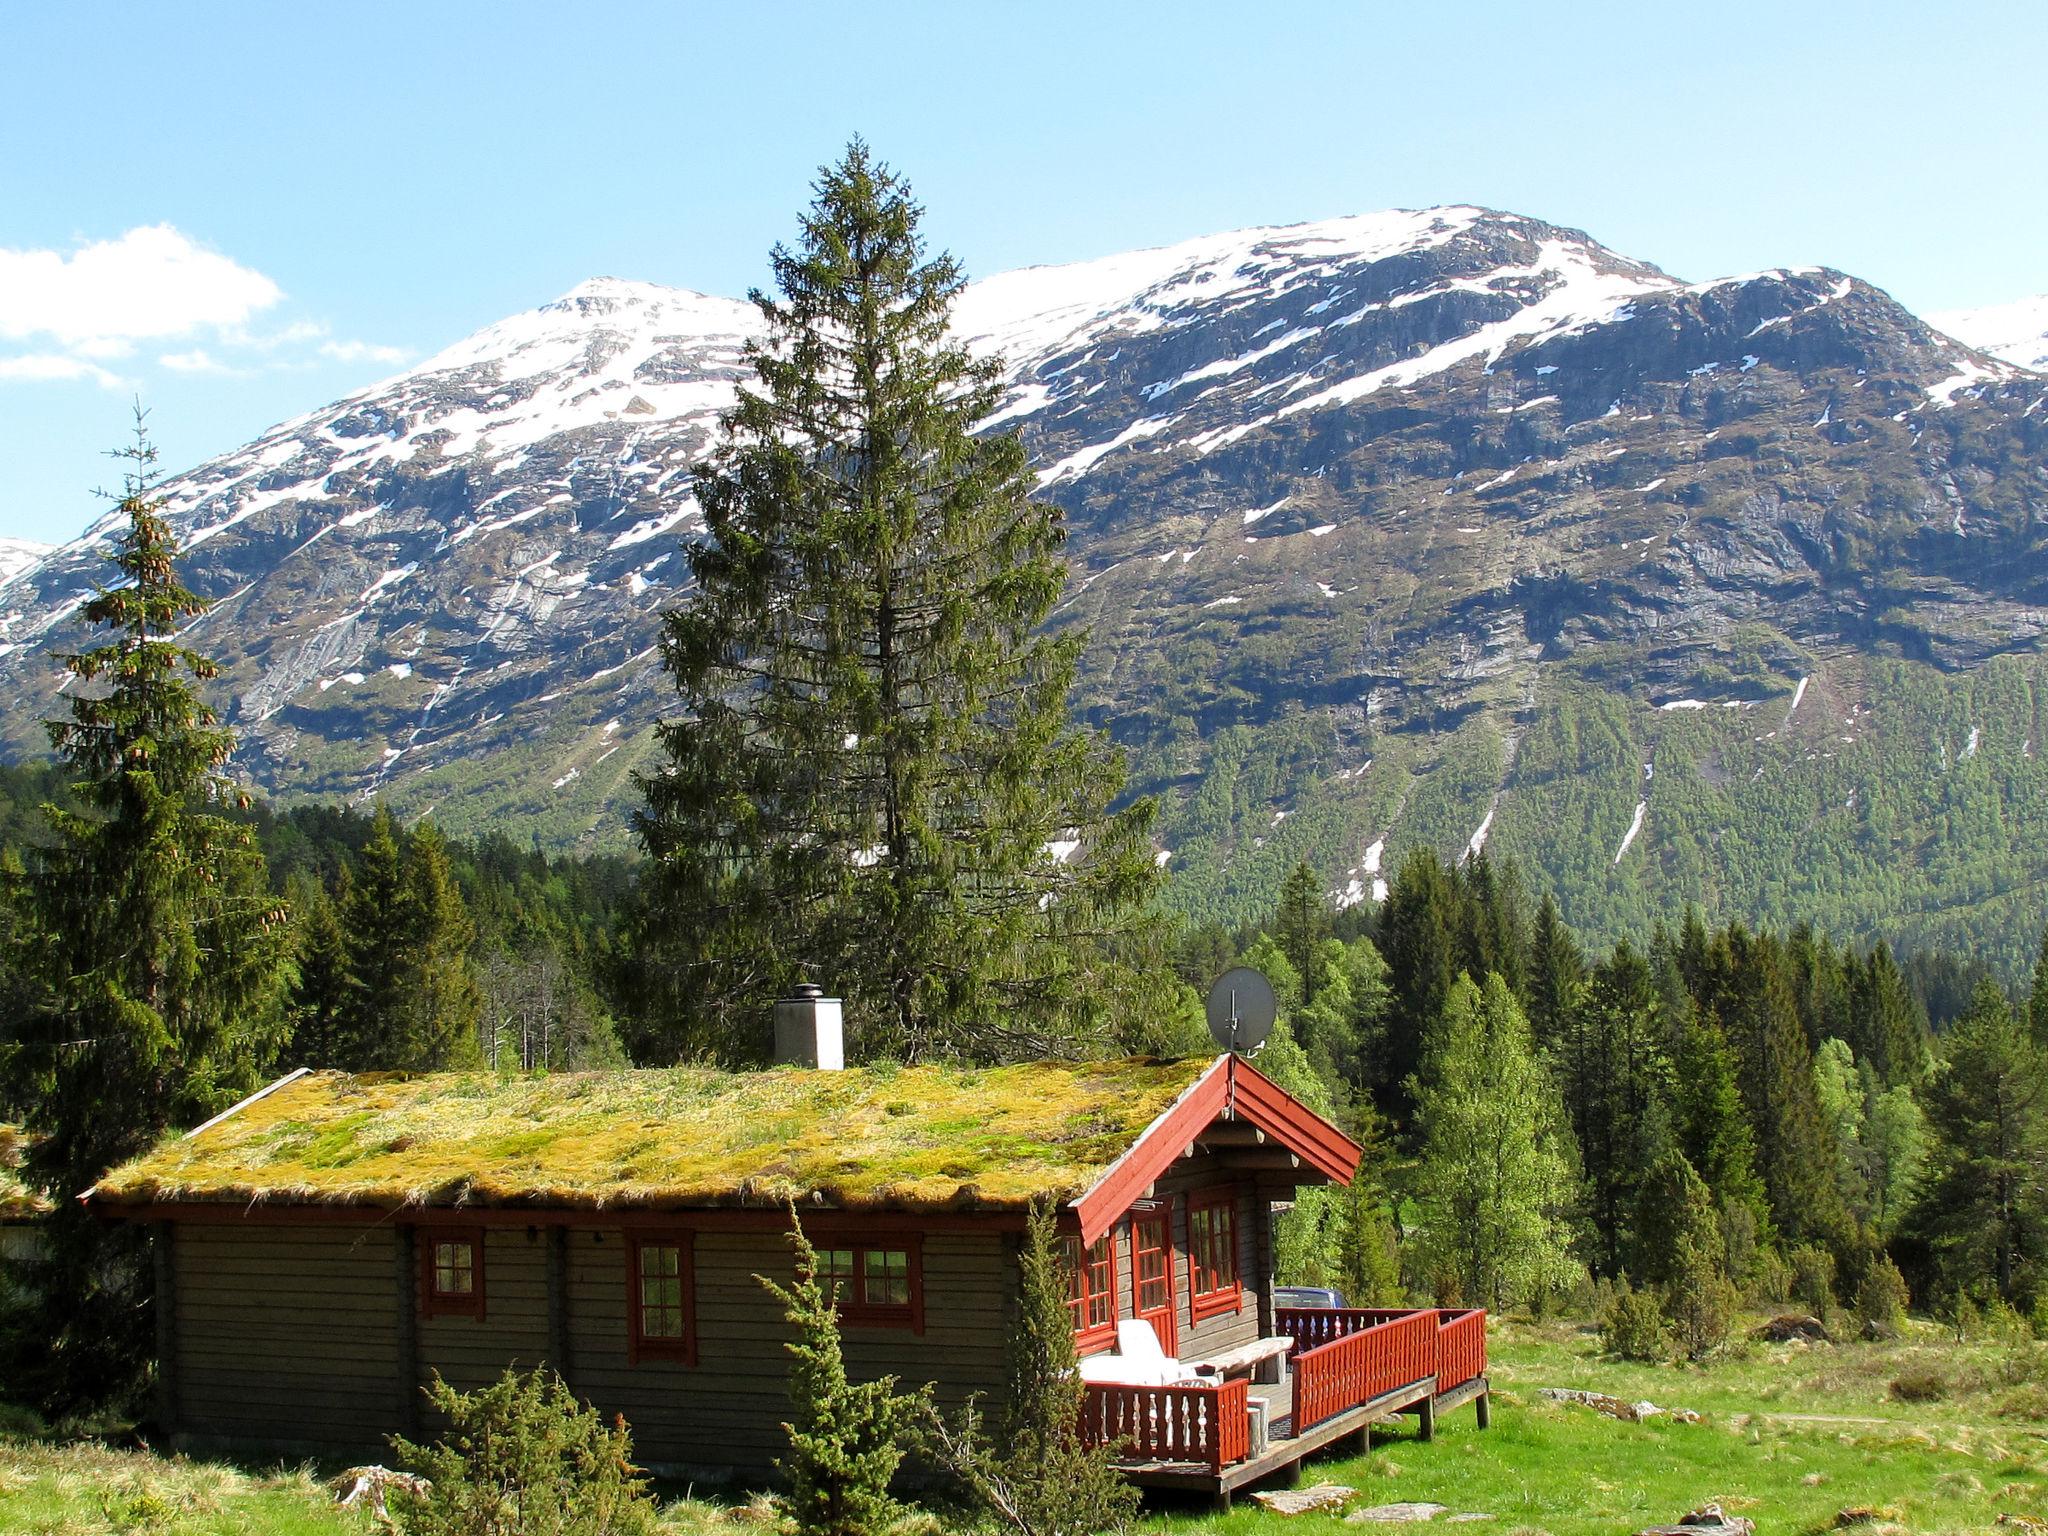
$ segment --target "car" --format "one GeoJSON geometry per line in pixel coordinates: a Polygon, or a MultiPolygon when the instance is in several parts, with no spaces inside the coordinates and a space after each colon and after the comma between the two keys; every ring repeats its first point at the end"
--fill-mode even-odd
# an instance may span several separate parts
{"type": "Polygon", "coordinates": [[[1296,1309],[1340,1309],[1346,1306],[1342,1292],[1332,1288],[1301,1286],[1275,1286],[1272,1293],[1272,1303],[1275,1308],[1296,1309]]]}

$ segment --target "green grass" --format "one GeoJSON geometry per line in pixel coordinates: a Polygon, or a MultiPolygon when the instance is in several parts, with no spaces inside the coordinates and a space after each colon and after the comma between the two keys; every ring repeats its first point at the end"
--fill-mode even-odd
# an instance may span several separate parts
{"type": "MultiPolygon", "coordinates": [[[[1499,1326],[1489,1344],[1496,1389],[1492,1429],[1481,1433],[1469,1406],[1446,1416],[1430,1444],[1405,1427],[1388,1432],[1368,1455],[1324,1456],[1301,1469],[1301,1484],[1332,1481],[1356,1487],[1360,1505],[1421,1500],[1494,1517],[1467,1527],[1472,1535],[1542,1532],[1554,1536],[1622,1536],[1713,1501],[1755,1520],[1761,1536],[1832,1530],[1841,1511],[1859,1507],[1883,1512],[1859,1531],[1943,1532],[1986,1529],[2003,1513],[2048,1513],[2048,1430],[2035,1420],[2004,1415],[2043,1404],[2026,1384],[2042,1373],[2037,1346],[1955,1345],[1926,1328],[1891,1345],[1747,1346],[1705,1368],[1624,1364],[1600,1357],[1596,1338],[1567,1324],[1499,1326]],[[1544,1386],[1575,1387],[1699,1411],[1703,1422],[1621,1422],[1537,1396],[1544,1386]],[[1936,1402],[1906,1403],[1892,1398],[1889,1383],[1911,1372],[1935,1373],[1944,1396],[1936,1402]]],[[[1179,1535],[1271,1528],[1276,1517],[1243,1502],[1228,1516],[1168,1510],[1153,1524],[1179,1535]]],[[[1317,1513],[1286,1522],[1302,1536],[1339,1527],[1338,1516],[1317,1513]]]]}
{"type": "MultiPolygon", "coordinates": [[[[1623,1364],[1600,1357],[1595,1337],[1567,1323],[1499,1325],[1489,1343],[1496,1394],[1492,1429],[1481,1433],[1469,1406],[1446,1416],[1430,1444],[1406,1428],[1390,1430],[1367,1456],[1328,1455],[1302,1468],[1301,1482],[1336,1481],[1359,1489],[1358,1504],[1422,1500],[1493,1518],[1457,1528],[1473,1536],[1623,1536],[1711,1501],[1756,1520],[1759,1536],[1807,1536],[1832,1529],[1844,1509],[1877,1509],[1878,1519],[1854,1526],[1859,1536],[1927,1536],[1992,1528],[2000,1514],[2048,1515],[2048,1403],[2041,1345],[1952,1342],[1925,1324],[1891,1345],[1742,1346],[1706,1368],[1623,1364]],[[1542,1386],[1579,1387],[1701,1412],[1702,1423],[1625,1423],[1538,1397],[1542,1386]],[[1917,1375],[1939,1398],[1901,1402],[1890,1384],[1917,1375]]],[[[311,1469],[253,1469],[0,1433],[0,1534],[214,1536],[218,1533],[360,1536],[376,1528],[368,1518],[337,1509],[311,1469]]],[[[1246,1500],[1225,1517],[1182,1503],[1149,1509],[1142,1528],[1161,1536],[1287,1530],[1294,1536],[1333,1535],[1342,1521],[1325,1513],[1283,1521],[1246,1500]]],[[[776,1527],[759,1498],[729,1504],[682,1498],[663,1507],[663,1528],[682,1536],[765,1536],[776,1527]]]]}

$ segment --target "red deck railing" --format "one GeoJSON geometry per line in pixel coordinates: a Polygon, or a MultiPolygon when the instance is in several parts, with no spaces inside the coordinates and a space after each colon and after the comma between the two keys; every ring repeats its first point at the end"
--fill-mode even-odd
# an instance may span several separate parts
{"type": "Polygon", "coordinates": [[[1425,1377],[1436,1376],[1436,1391],[1446,1392],[1484,1374],[1486,1367],[1485,1312],[1477,1309],[1427,1309],[1353,1308],[1345,1309],[1277,1309],[1276,1328],[1296,1341],[1291,1365],[1295,1386],[1293,1433],[1297,1434],[1329,1417],[1425,1377]]]}
{"type": "Polygon", "coordinates": [[[1437,1314],[1436,1371],[1438,1393],[1448,1392],[1484,1374],[1486,1370],[1486,1313],[1479,1309],[1440,1309],[1437,1314]]]}
{"type": "Polygon", "coordinates": [[[1138,1386],[1102,1383],[1089,1384],[1084,1391],[1081,1430],[1084,1443],[1118,1445],[1133,1459],[1204,1464],[1215,1473],[1249,1455],[1248,1384],[1241,1378],[1198,1386],[1138,1386]]]}

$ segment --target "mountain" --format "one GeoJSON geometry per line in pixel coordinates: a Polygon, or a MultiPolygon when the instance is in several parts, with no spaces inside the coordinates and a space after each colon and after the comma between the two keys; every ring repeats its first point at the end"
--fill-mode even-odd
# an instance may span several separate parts
{"type": "Polygon", "coordinates": [[[0,536],[0,587],[4,587],[12,579],[33,567],[53,553],[55,546],[31,540],[0,536]]]}
{"type": "Polygon", "coordinates": [[[1930,314],[1931,323],[1982,351],[2030,370],[2048,370],[2048,294],[2028,297],[2003,305],[1930,314]]]}
{"type": "MultiPolygon", "coordinates": [[[[2048,517],[2048,379],[1942,333],[1853,276],[1805,267],[1691,285],[1556,225],[1478,208],[1434,208],[1243,232],[975,283],[960,301],[956,329],[1006,358],[1011,390],[997,425],[1019,428],[1069,526],[1074,580],[1054,622],[1090,627],[1080,705],[1130,749],[1136,785],[1161,796],[1160,845],[1184,911],[1222,919],[1265,907],[1293,859],[1310,857],[1339,901],[1369,900],[1408,845],[1509,852],[1593,934],[1628,932],[1679,906],[1915,936],[2030,944],[2048,904],[2036,814],[2048,810],[2048,677],[2037,654],[2048,615],[2041,526],[2048,517]]],[[[655,656],[660,611],[688,596],[679,545],[699,525],[689,479],[739,375],[751,308],[706,295],[602,278],[168,483],[191,584],[217,601],[194,637],[217,657],[245,772],[272,793],[386,798],[462,832],[501,827],[554,844],[620,845],[657,714],[673,702],[655,656]]],[[[102,572],[107,519],[0,593],[0,703],[9,750],[37,751],[72,608],[102,572]]]]}

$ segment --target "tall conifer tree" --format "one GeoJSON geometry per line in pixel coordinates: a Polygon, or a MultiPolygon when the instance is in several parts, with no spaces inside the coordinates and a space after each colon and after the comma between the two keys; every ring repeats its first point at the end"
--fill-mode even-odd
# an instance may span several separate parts
{"type": "Polygon", "coordinates": [[[175,542],[153,489],[155,457],[139,409],[119,510],[126,524],[110,557],[121,580],[83,605],[82,619],[111,633],[106,643],[63,659],[78,687],[68,695],[70,718],[49,723],[50,744],[73,772],[77,811],[45,806],[49,840],[29,848],[26,868],[9,882],[26,997],[21,1032],[3,1060],[12,1099],[43,1138],[31,1146],[26,1173],[56,1204],[47,1229],[53,1261],[38,1274],[49,1312],[17,1381],[57,1408],[104,1401],[133,1381],[147,1356],[149,1274],[137,1233],[92,1219],[75,1200],[110,1166],[143,1151],[169,1128],[197,1124],[253,1087],[281,1044],[288,924],[250,830],[211,809],[241,796],[222,774],[235,744],[194,687],[216,673],[211,660],[179,643],[178,630],[207,606],[177,579],[175,542]]]}
{"type": "Polygon", "coordinates": [[[1320,884],[1306,860],[1298,861],[1283,883],[1274,919],[1275,939],[1300,978],[1303,1004],[1315,1003],[1320,987],[1319,944],[1329,931],[1330,917],[1320,884]]]}
{"type": "Polygon", "coordinates": [[[947,326],[965,278],[951,257],[928,255],[910,188],[857,141],[819,179],[796,246],[772,253],[778,296],[755,293],[766,333],[747,353],[758,378],[727,416],[725,443],[696,480],[707,534],[688,551],[697,594],[667,618],[662,648],[685,712],[660,728],[668,762],[647,780],[638,831],[654,863],[658,897],[646,938],[665,952],[678,1006],[697,1015],[674,1046],[747,1055],[735,1025],[758,1017],[770,992],[809,977],[844,995],[859,1052],[905,1056],[1035,1054],[1105,1030],[1128,1000],[1109,952],[1142,908],[1157,878],[1146,837],[1150,802],[1115,812],[1122,763],[1102,739],[1069,726],[1066,705],[1083,636],[1040,632],[1064,585],[1059,512],[1035,501],[1024,449],[1014,433],[978,434],[1003,395],[997,363],[972,359],[947,326]]]}
{"type": "Polygon", "coordinates": [[[1408,1118],[1410,1085],[1422,1062],[1425,1042],[1436,1027],[1459,972],[1459,895],[1439,856],[1429,847],[1416,847],[1406,856],[1391,887],[1381,915],[1380,948],[1387,965],[1391,999],[1380,1066],[1381,1106],[1398,1122],[1408,1118]]]}

